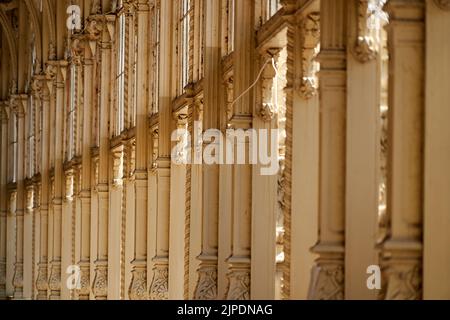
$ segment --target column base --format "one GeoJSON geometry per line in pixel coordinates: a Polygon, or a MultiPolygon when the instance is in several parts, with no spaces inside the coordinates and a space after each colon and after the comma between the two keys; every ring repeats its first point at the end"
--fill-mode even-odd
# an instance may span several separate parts
{"type": "Polygon", "coordinates": [[[62,262],[58,261],[56,262],[52,262],[51,265],[51,272],[50,274],[48,286],[50,290],[50,295],[49,299],[52,300],[60,300],[61,296],[61,263],[62,262]]]}
{"type": "Polygon", "coordinates": [[[48,285],[47,272],[48,268],[47,263],[39,263],[38,268],[38,274],[36,282],[37,295],[36,298],[38,300],[47,300],[48,298],[48,285]]]}
{"type": "Polygon", "coordinates": [[[382,273],[383,277],[382,290],[380,293],[380,299],[391,300],[420,300],[422,297],[422,258],[421,260],[422,245],[418,242],[398,242],[390,240],[384,244],[382,255],[382,273]]]}
{"type": "Polygon", "coordinates": [[[95,263],[95,274],[92,289],[95,299],[96,300],[107,300],[108,292],[108,266],[107,261],[99,261],[95,263]]]}
{"type": "Polygon", "coordinates": [[[149,292],[149,296],[151,300],[168,300],[168,277],[169,273],[168,270],[168,257],[160,258],[158,257],[153,259],[155,264],[153,269],[154,273],[152,281],[149,292]]]}
{"type": "Polygon", "coordinates": [[[226,300],[250,300],[250,275],[251,265],[250,258],[244,257],[232,257],[228,259],[229,267],[229,271],[227,275],[228,279],[228,286],[226,296],[226,300]]]}
{"type": "Polygon", "coordinates": [[[207,256],[201,256],[197,258],[201,261],[198,271],[198,281],[195,289],[194,298],[196,300],[213,300],[217,299],[217,257],[207,256]]]}
{"type": "Polygon", "coordinates": [[[78,299],[81,300],[89,300],[90,298],[90,264],[88,260],[88,262],[84,262],[80,261],[79,263],[80,269],[80,284],[78,292],[78,299]]]}
{"type": "Polygon", "coordinates": [[[317,245],[311,251],[320,255],[315,261],[315,265],[312,270],[310,287],[308,295],[308,299],[313,300],[343,300],[345,296],[344,255],[344,247],[337,245],[317,245]]]}
{"type": "Polygon", "coordinates": [[[19,262],[15,264],[15,270],[13,278],[14,292],[13,296],[15,300],[18,300],[23,299],[23,263],[19,262]]]}
{"type": "Polygon", "coordinates": [[[131,300],[147,300],[147,268],[145,263],[139,263],[135,262],[133,267],[132,274],[132,278],[129,290],[129,296],[131,300]]]}

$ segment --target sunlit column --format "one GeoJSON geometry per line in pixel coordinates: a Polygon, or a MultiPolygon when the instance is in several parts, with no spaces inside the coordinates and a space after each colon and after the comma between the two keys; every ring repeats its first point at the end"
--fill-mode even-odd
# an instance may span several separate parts
{"type": "Polygon", "coordinates": [[[321,70],[319,74],[320,82],[320,149],[319,212],[319,240],[312,250],[318,257],[314,264],[309,295],[310,299],[326,300],[333,299],[339,300],[344,298],[344,255],[345,233],[345,187],[346,103],[346,93],[347,83],[346,79],[347,59],[347,0],[322,0],[321,5],[321,52],[318,59],[321,64],[321,70]]]}

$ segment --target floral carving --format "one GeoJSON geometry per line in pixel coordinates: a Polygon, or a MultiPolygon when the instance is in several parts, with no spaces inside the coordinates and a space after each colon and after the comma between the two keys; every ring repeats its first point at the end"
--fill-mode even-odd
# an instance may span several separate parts
{"type": "Polygon", "coordinates": [[[155,267],[152,282],[150,289],[150,300],[168,300],[168,265],[159,265],[155,267]]]}
{"type": "Polygon", "coordinates": [[[399,265],[388,268],[387,275],[388,282],[385,300],[416,300],[421,299],[422,285],[422,280],[421,269],[419,263],[415,264],[401,266],[399,265]]]}
{"type": "Polygon", "coordinates": [[[106,299],[107,297],[107,289],[108,283],[107,274],[107,270],[106,266],[97,266],[93,283],[92,290],[96,300],[102,299],[106,299]]]}
{"type": "Polygon", "coordinates": [[[60,266],[56,265],[53,265],[51,269],[48,286],[52,292],[58,292],[60,289],[61,277],[61,273],[60,266]]]}
{"type": "Polygon", "coordinates": [[[15,272],[13,278],[13,283],[15,292],[20,291],[22,290],[23,286],[23,264],[21,263],[16,263],[15,266],[15,272]]]}
{"type": "Polygon", "coordinates": [[[136,268],[132,273],[132,280],[129,291],[129,296],[131,300],[146,300],[147,298],[147,273],[145,268],[136,268]]]}
{"type": "Polygon", "coordinates": [[[81,267],[80,270],[80,288],[78,293],[81,300],[82,299],[89,299],[90,291],[90,277],[89,266],[85,267],[81,267]]]}
{"type": "Polygon", "coordinates": [[[228,276],[229,278],[229,284],[227,296],[227,300],[250,300],[250,272],[247,270],[232,270],[228,276]]]}
{"type": "Polygon", "coordinates": [[[38,298],[42,298],[43,299],[47,297],[48,284],[47,281],[48,281],[47,276],[47,264],[39,264],[38,276],[37,277],[36,283],[36,287],[38,291],[38,298]]]}
{"type": "Polygon", "coordinates": [[[199,269],[199,278],[195,292],[194,299],[199,300],[213,300],[217,298],[217,269],[214,265],[209,267],[204,267],[199,269]]]}
{"type": "Polygon", "coordinates": [[[319,264],[316,268],[316,277],[313,284],[311,296],[311,299],[318,300],[340,300],[344,299],[344,270],[342,265],[338,264],[319,264]]]}

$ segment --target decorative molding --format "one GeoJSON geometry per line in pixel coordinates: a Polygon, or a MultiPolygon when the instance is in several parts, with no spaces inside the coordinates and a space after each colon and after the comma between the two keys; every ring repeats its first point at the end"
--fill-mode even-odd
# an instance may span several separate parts
{"type": "Polygon", "coordinates": [[[150,300],[168,300],[168,268],[167,264],[161,264],[159,265],[155,265],[154,269],[154,273],[152,281],[150,288],[150,300]]]}
{"type": "Polygon", "coordinates": [[[317,74],[319,70],[319,64],[316,60],[320,50],[320,12],[313,12],[304,17],[301,23],[302,45],[302,76],[299,91],[300,94],[303,99],[309,99],[317,95],[318,85],[319,87],[317,74]]]}

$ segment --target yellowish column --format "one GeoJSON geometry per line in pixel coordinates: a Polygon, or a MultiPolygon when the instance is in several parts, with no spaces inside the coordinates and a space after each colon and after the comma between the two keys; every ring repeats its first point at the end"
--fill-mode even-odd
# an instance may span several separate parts
{"type": "Polygon", "coordinates": [[[394,299],[409,300],[422,299],[422,266],[423,180],[423,139],[424,119],[425,39],[425,0],[408,1],[407,5],[402,0],[392,0],[387,3],[386,9],[390,17],[390,22],[387,29],[390,61],[389,68],[389,92],[388,137],[389,154],[388,159],[387,212],[390,219],[390,235],[382,245],[383,273],[385,281],[382,292],[384,298],[390,300],[394,299]]]}
{"type": "Polygon", "coordinates": [[[450,100],[450,92],[445,84],[450,83],[450,42],[449,35],[445,30],[450,30],[450,2],[435,0],[437,1],[427,1],[426,27],[426,49],[427,53],[426,66],[425,142],[424,211],[424,278],[423,299],[450,299],[450,255],[448,248],[450,243],[450,233],[448,232],[450,224],[450,171],[448,164],[450,160],[450,127],[446,120],[450,118],[448,104],[450,100]]]}
{"type": "Polygon", "coordinates": [[[339,300],[344,299],[344,254],[345,232],[345,173],[346,119],[347,57],[347,0],[322,0],[321,5],[321,52],[319,56],[321,67],[319,75],[320,83],[320,151],[319,161],[320,165],[319,196],[319,236],[317,244],[313,247],[312,252],[318,256],[312,271],[311,283],[308,298],[320,300],[339,300]]]}

